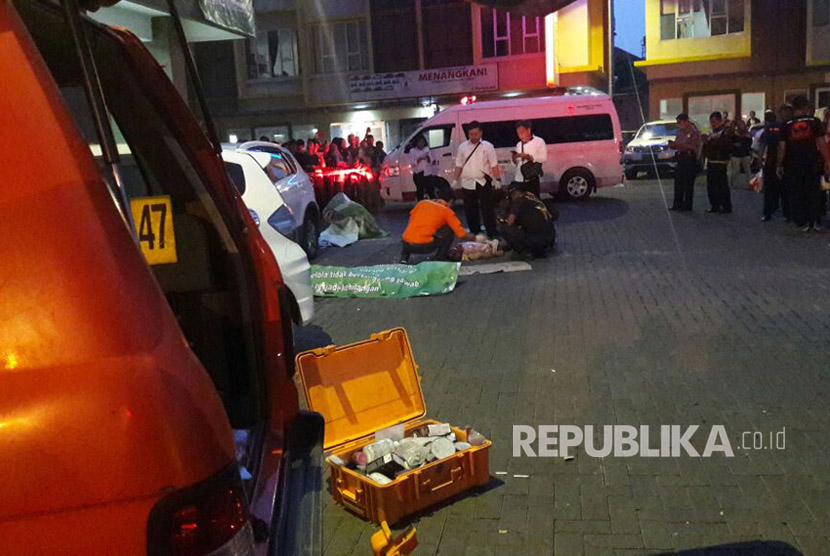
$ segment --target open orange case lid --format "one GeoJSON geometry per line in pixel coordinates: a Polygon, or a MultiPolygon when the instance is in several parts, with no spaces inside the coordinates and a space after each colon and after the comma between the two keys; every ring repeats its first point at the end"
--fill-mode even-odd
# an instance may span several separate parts
{"type": "Polygon", "coordinates": [[[296,366],[310,410],[321,413],[325,419],[325,436],[324,449],[328,450],[373,434],[378,430],[425,416],[426,410],[420,380],[407,333],[402,327],[372,334],[370,339],[343,346],[330,346],[301,353],[296,356],[296,366]]]}

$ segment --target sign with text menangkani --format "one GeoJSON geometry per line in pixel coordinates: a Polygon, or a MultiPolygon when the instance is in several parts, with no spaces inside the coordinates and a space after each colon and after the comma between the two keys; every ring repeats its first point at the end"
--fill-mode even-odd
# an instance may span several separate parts
{"type": "Polygon", "coordinates": [[[436,96],[448,94],[464,94],[498,90],[498,64],[481,64],[473,66],[465,66],[415,71],[357,75],[350,77],[350,96],[353,101],[436,96]]]}

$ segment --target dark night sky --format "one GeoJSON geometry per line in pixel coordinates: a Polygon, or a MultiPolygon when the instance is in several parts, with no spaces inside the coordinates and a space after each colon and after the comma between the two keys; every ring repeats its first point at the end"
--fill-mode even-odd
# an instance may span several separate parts
{"type": "Polygon", "coordinates": [[[614,0],[614,6],[616,25],[616,46],[624,49],[638,56],[642,56],[642,48],[641,43],[645,33],[645,6],[646,0],[614,0]]]}

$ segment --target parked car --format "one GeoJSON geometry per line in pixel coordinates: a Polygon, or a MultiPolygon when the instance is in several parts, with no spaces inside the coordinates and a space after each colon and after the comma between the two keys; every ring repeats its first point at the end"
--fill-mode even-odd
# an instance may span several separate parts
{"type": "Polygon", "coordinates": [[[234,149],[246,151],[267,153],[271,155],[271,162],[266,168],[266,172],[279,191],[285,204],[290,208],[293,218],[291,238],[304,249],[310,261],[316,257],[319,249],[318,242],[321,230],[322,212],[316,200],[312,181],[289,151],[277,144],[264,141],[250,141],[236,145],[223,145],[227,149],[234,149]]]}
{"type": "Polygon", "coordinates": [[[548,157],[543,166],[542,191],[574,199],[585,199],[598,188],[617,185],[623,180],[620,159],[622,151],[621,128],[615,107],[609,96],[589,88],[571,88],[560,96],[478,102],[450,107],[430,118],[385,158],[380,175],[382,197],[392,200],[415,200],[415,187],[408,152],[416,137],[422,135],[427,141],[433,159],[438,161],[437,174],[453,183],[457,148],[466,138],[466,125],[475,120],[482,124],[484,139],[493,144],[505,175],[503,180],[506,184],[513,179],[515,167],[512,163],[511,151],[515,150],[518,140],[515,129],[515,122],[529,119],[533,125],[533,133],[547,142],[548,157]]]}
{"type": "Polygon", "coordinates": [[[676,138],[680,127],[676,120],[661,120],[644,124],[640,129],[635,137],[625,148],[624,155],[625,177],[630,180],[636,179],[641,172],[646,172],[650,175],[667,173],[673,173],[676,167],[676,151],[668,146],[668,142],[676,138]]]}
{"type": "Polygon", "coordinates": [[[265,240],[268,244],[279,265],[282,276],[290,290],[302,316],[303,323],[310,321],[314,313],[313,295],[310,276],[310,265],[306,254],[301,247],[289,238],[293,236],[294,228],[294,217],[278,191],[266,173],[266,169],[272,162],[272,155],[262,152],[235,150],[236,151],[223,150],[222,157],[231,180],[237,188],[265,240]]]}
{"type": "Polygon", "coordinates": [[[206,135],[158,62],[133,33],[99,24],[52,0],[0,1],[0,85],[6,105],[0,114],[0,196],[2,280],[0,311],[0,552],[7,554],[247,554],[252,553],[291,554],[320,548],[322,417],[300,410],[293,374],[292,310],[278,265],[225,171],[216,140],[206,135]],[[117,151],[132,153],[118,162],[117,151]]]}

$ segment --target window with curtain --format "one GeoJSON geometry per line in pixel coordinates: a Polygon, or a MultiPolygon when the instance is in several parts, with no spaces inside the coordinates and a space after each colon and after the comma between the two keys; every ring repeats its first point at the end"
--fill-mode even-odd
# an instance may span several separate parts
{"type": "Polygon", "coordinates": [[[661,0],[660,22],[661,26],[661,40],[672,40],[676,39],[709,37],[744,32],[745,20],[744,0],[661,0]]]}
{"type": "Polygon", "coordinates": [[[312,35],[315,54],[315,69],[318,74],[347,72],[365,70],[369,68],[367,31],[365,22],[361,20],[314,26],[312,35]]]}
{"type": "Polygon", "coordinates": [[[519,16],[487,7],[483,7],[480,11],[482,48],[482,54],[484,58],[511,56],[542,52],[544,51],[544,27],[542,23],[542,18],[533,16],[519,16]]]}
{"type": "Polygon", "coordinates": [[[278,78],[283,77],[293,77],[299,75],[297,33],[295,29],[285,28],[281,29],[258,32],[255,39],[248,39],[248,79],[278,78]]]}

